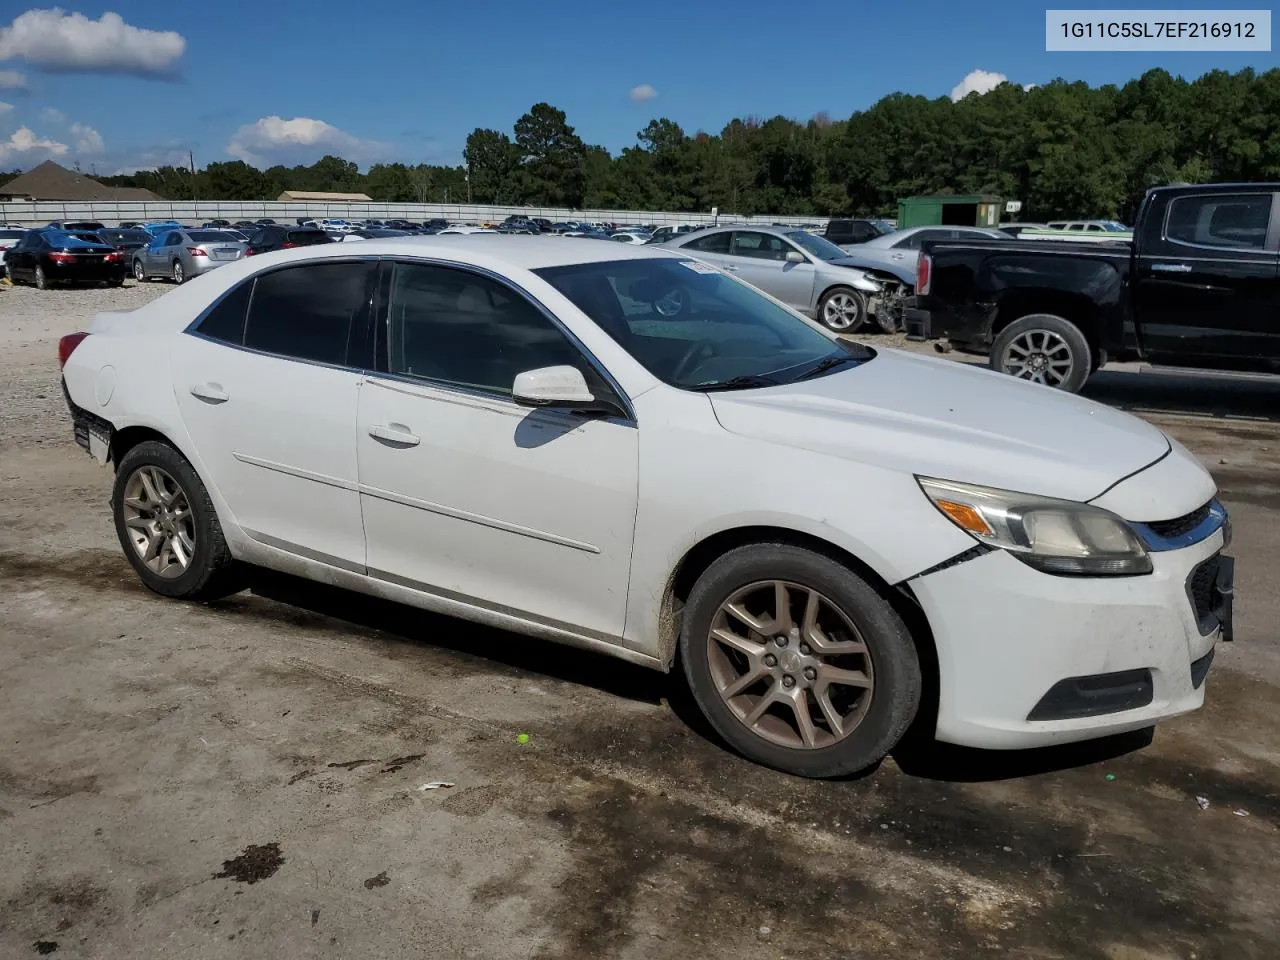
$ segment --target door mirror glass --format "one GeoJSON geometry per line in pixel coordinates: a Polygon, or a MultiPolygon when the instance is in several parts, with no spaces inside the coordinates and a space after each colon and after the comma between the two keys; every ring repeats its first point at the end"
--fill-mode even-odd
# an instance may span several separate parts
{"type": "Polygon", "coordinates": [[[595,399],[590,390],[582,373],[573,366],[561,365],[540,368],[519,373],[514,380],[512,391],[513,399],[519,404],[531,406],[546,406],[575,407],[594,403],[595,399]]]}
{"type": "Polygon", "coordinates": [[[805,256],[800,252],[796,250],[790,250],[786,252],[785,259],[787,263],[805,263],[805,256]]]}

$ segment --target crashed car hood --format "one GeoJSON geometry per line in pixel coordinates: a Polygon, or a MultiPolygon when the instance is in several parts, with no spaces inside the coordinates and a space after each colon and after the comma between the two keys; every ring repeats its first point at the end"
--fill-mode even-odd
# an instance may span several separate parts
{"type": "Polygon", "coordinates": [[[868,362],[813,379],[776,387],[709,394],[719,423],[733,433],[903,472],[1077,501],[1091,500],[1122,479],[1166,456],[1171,446],[1163,433],[1143,420],[1067,393],[1028,383],[969,364],[885,350],[868,362]]]}

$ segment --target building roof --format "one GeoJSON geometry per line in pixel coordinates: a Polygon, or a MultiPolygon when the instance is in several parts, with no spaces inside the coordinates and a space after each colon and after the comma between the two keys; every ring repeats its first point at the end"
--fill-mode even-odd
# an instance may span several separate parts
{"type": "Polygon", "coordinates": [[[6,183],[0,185],[0,198],[19,199],[33,199],[39,201],[159,201],[163,199],[150,190],[142,188],[109,186],[78,172],[67,169],[52,161],[47,161],[6,183]]]}
{"type": "Polygon", "coordinates": [[[333,202],[372,202],[372,198],[363,193],[319,192],[286,190],[278,198],[279,202],[302,201],[333,202]]]}

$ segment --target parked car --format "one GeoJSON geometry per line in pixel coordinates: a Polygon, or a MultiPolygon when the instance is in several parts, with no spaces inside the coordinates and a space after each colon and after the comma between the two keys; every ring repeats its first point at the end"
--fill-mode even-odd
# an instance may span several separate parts
{"type": "Polygon", "coordinates": [[[1048,229],[1068,230],[1090,232],[1115,232],[1120,233],[1127,232],[1131,229],[1114,220],[1082,220],[1080,221],[1052,221],[1045,225],[1048,229]]]}
{"type": "Polygon", "coordinates": [[[151,235],[144,230],[136,228],[107,228],[97,231],[97,236],[123,254],[126,263],[131,265],[133,253],[137,250],[148,245],[152,240],[151,235]]]}
{"type": "Polygon", "coordinates": [[[1033,230],[1048,229],[1048,225],[1043,223],[1027,222],[1013,222],[1011,223],[1001,223],[998,228],[1003,232],[1015,237],[1027,230],[1033,230]]]}
{"type": "Polygon", "coordinates": [[[98,460],[115,466],[111,508],[121,548],[145,587],[164,597],[208,601],[238,590],[246,563],[616,656],[658,670],[678,668],[712,727],[747,758],[805,777],[837,777],[868,769],[887,754],[916,720],[945,742],[997,750],[1066,743],[1135,730],[1200,707],[1217,640],[1231,638],[1233,561],[1224,554],[1228,521],[1206,467],[1154,426],[1124,412],[947,361],[846,343],[738,280],[670,250],[500,238],[366,241],[357,260],[331,247],[296,250],[240,262],[125,314],[107,313],[57,346],[75,439],[98,460]],[[726,464],[766,464],[745,482],[724,482],[726,464]],[[100,389],[110,367],[115,390],[100,389]]]}
{"type": "Polygon", "coordinates": [[[347,233],[357,229],[357,225],[351,221],[343,218],[324,218],[318,222],[318,227],[323,230],[332,233],[347,233]]]}
{"type": "Polygon", "coordinates": [[[536,235],[542,232],[538,224],[531,220],[509,218],[497,227],[498,232],[506,234],[519,234],[536,235]]]}
{"type": "Polygon", "coordinates": [[[28,230],[18,228],[0,228],[0,260],[3,260],[4,253],[19,242],[28,230]]]}
{"type": "Polygon", "coordinates": [[[1139,361],[1166,367],[1274,374],[1280,371],[1280,337],[1276,337],[1277,251],[1280,247],[1279,184],[1162,186],[1147,191],[1136,217],[1132,243],[1073,243],[1060,240],[974,241],[926,246],[912,317],[925,334],[959,348],[988,354],[992,369],[1068,391],[1078,391],[1097,368],[1110,360],[1139,361]]]}
{"type": "Polygon", "coordinates": [[[29,231],[3,254],[7,274],[14,283],[28,282],[42,290],[61,284],[105,284],[117,287],[123,285],[127,268],[123,255],[90,233],[84,235],[94,239],[86,239],[63,230],[43,228],[29,231]]]}
{"type": "Polygon", "coordinates": [[[638,231],[620,231],[610,234],[610,239],[620,242],[632,244],[646,244],[652,235],[638,231]]]}
{"type": "Polygon", "coordinates": [[[217,229],[231,227],[231,221],[224,219],[214,219],[203,224],[202,228],[212,228],[217,229]]]}
{"type": "Polygon", "coordinates": [[[879,298],[883,285],[852,265],[841,248],[798,228],[729,226],[704,230],[669,241],[664,247],[680,251],[728,271],[798,311],[825,324],[831,330],[843,333],[857,330],[873,314],[881,309],[879,298]]]}
{"type": "Polygon", "coordinates": [[[885,233],[875,221],[864,219],[853,219],[837,218],[829,221],[823,233],[824,238],[837,245],[858,244],[866,242],[885,233]]]}
{"type": "Polygon", "coordinates": [[[466,225],[458,225],[456,226],[450,226],[440,231],[438,236],[455,235],[488,234],[498,234],[498,229],[466,225]]]}
{"type": "Polygon", "coordinates": [[[132,256],[132,272],[136,281],[141,282],[158,277],[167,277],[179,284],[245,256],[245,244],[224,231],[196,229],[171,230],[153,238],[149,244],[135,251],[132,256]]]}
{"type": "Polygon", "coordinates": [[[340,242],[362,241],[370,239],[381,239],[412,236],[413,234],[407,231],[391,229],[360,229],[340,236],[340,242]]]}
{"type": "Polygon", "coordinates": [[[141,225],[141,228],[153,237],[158,235],[165,234],[176,229],[183,229],[183,225],[177,221],[173,220],[148,222],[141,225]]]}
{"type": "Polygon", "coordinates": [[[272,224],[262,226],[250,236],[249,244],[244,253],[246,257],[279,250],[334,242],[324,230],[304,227],[290,227],[272,224]]]}

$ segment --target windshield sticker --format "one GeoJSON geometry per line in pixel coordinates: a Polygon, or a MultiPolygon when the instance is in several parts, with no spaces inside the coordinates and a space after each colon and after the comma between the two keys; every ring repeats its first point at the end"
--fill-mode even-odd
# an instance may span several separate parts
{"type": "Polygon", "coordinates": [[[720,272],[716,267],[694,260],[682,260],[677,261],[682,265],[696,273],[703,274],[716,274],[720,272]]]}

